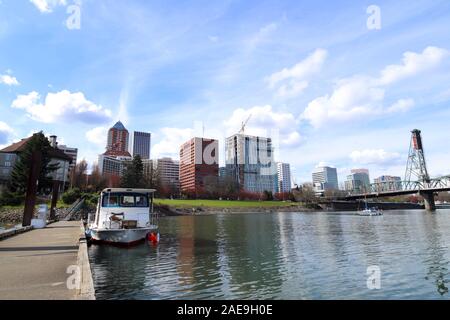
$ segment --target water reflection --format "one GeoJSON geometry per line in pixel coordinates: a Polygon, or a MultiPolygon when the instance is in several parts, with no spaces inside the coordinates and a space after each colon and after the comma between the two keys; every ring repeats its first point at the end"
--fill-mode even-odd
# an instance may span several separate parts
{"type": "Polygon", "coordinates": [[[146,244],[130,249],[126,249],[104,246],[92,246],[89,251],[98,299],[343,299],[431,299],[448,298],[449,264],[448,252],[449,236],[446,231],[450,226],[450,209],[433,215],[420,211],[405,211],[387,212],[381,217],[362,217],[349,213],[288,213],[266,214],[228,214],[204,216],[170,217],[161,220],[161,243],[156,246],[146,244]],[[373,265],[380,266],[382,277],[380,290],[369,290],[366,285],[366,268],[373,265]]]}
{"type": "Polygon", "coordinates": [[[443,296],[447,294],[449,290],[447,285],[449,281],[449,273],[448,266],[449,262],[445,255],[448,251],[448,248],[442,240],[442,234],[440,230],[441,228],[439,224],[438,217],[436,214],[430,214],[423,217],[422,225],[425,229],[426,237],[426,246],[427,258],[423,261],[428,267],[428,271],[425,279],[434,282],[437,288],[438,293],[443,296]]]}

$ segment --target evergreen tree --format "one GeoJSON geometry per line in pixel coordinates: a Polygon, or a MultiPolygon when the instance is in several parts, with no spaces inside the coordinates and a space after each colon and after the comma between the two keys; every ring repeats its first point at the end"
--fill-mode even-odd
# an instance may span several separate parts
{"type": "Polygon", "coordinates": [[[145,183],[144,174],[143,169],[144,169],[141,157],[137,154],[133,159],[125,168],[121,181],[121,186],[128,188],[140,188],[144,187],[145,183]]]}
{"type": "Polygon", "coordinates": [[[50,151],[53,149],[49,141],[42,132],[34,134],[25,146],[23,151],[19,155],[11,174],[11,180],[9,186],[9,191],[18,194],[25,194],[29,175],[31,167],[31,161],[33,152],[39,150],[42,152],[42,156],[40,172],[38,180],[40,189],[41,188],[51,185],[52,179],[49,175],[53,172],[59,169],[59,164],[56,163],[50,164],[51,160],[50,151]]]}

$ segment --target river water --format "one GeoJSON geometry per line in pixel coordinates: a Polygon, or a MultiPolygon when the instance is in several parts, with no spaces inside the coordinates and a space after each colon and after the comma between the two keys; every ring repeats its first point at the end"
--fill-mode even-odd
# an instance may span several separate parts
{"type": "Polygon", "coordinates": [[[89,252],[97,299],[449,299],[450,273],[450,210],[441,210],[433,214],[417,210],[411,211],[390,211],[379,217],[362,217],[352,213],[319,213],[225,214],[201,216],[165,217],[160,219],[161,242],[156,246],[146,243],[130,249],[94,245],[89,248],[89,252]],[[376,273],[367,273],[368,268],[376,273]]]}

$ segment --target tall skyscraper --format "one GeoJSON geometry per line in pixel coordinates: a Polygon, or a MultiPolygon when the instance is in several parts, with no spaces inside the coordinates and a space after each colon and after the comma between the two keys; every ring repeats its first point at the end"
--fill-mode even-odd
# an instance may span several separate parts
{"type": "Polygon", "coordinates": [[[376,187],[377,191],[381,192],[384,191],[398,191],[403,189],[402,184],[402,178],[397,176],[392,176],[384,175],[380,177],[375,179],[374,180],[375,184],[379,184],[376,187]]]}
{"type": "Polygon", "coordinates": [[[152,165],[161,184],[161,186],[166,188],[174,195],[178,195],[180,190],[180,162],[168,157],[152,160],[152,165]]]}
{"type": "Polygon", "coordinates": [[[352,170],[351,171],[351,175],[347,175],[347,181],[345,181],[345,188],[347,191],[366,192],[370,190],[370,181],[369,170],[367,169],[354,169],[352,170]]]}
{"type": "Polygon", "coordinates": [[[129,132],[119,120],[113,127],[109,129],[106,150],[104,154],[99,155],[98,162],[100,172],[107,177],[110,181],[108,184],[122,175],[124,169],[127,162],[131,160],[131,155],[128,150],[129,142],[129,132]]]}
{"type": "Polygon", "coordinates": [[[290,165],[287,163],[278,162],[277,165],[277,172],[278,188],[278,192],[291,192],[291,187],[292,189],[291,182],[291,178],[290,165]]]}
{"type": "Polygon", "coordinates": [[[330,190],[338,190],[339,188],[337,173],[337,170],[338,169],[326,166],[318,167],[312,173],[313,184],[316,192],[322,192],[330,190]]]}
{"type": "Polygon", "coordinates": [[[107,151],[103,154],[107,156],[120,157],[132,157],[128,150],[129,144],[129,132],[119,120],[113,127],[109,129],[106,150],[107,151]]]}
{"type": "Polygon", "coordinates": [[[217,180],[219,167],[218,142],[217,140],[201,138],[195,137],[183,144],[180,149],[180,186],[182,192],[202,192],[208,184],[208,179],[217,180]]]}
{"type": "Polygon", "coordinates": [[[270,138],[259,137],[242,134],[236,134],[226,139],[226,164],[227,172],[234,178],[239,189],[248,192],[261,193],[265,191],[277,192],[277,174],[276,165],[274,161],[272,142],[270,138]]]}
{"type": "Polygon", "coordinates": [[[133,141],[133,157],[137,155],[138,155],[143,159],[150,159],[151,139],[151,133],[141,132],[136,131],[134,132],[133,141]]]}

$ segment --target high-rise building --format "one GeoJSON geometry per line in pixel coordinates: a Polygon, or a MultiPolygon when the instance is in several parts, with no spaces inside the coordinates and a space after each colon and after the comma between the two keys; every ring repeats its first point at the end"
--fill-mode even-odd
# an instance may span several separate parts
{"type": "Polygon", "coordinates": [[[141,132],[135,131],[133,137],[133,157],[137,155],[138,155],[143,159],[150,159],[151,139],[151,133],[141,132]]]}
{"type": "Polygon", "coordinates": [[[116,178],[122,176],[125,167],[127,162],[132,160],[131,155],[128,150],[129,142],[129,135],[128,131],[119,120],[113,127],[109,129],[108,134],[107,144],[105,153],[99,156],[98,163],[99,169],[102,174],[109,177],[114,177],[116,178]]]}
{"type": "Polygon", "coordinates": [[[287,163],[278,162],[277,165],[277,173],[278,191],[283,193],[286,192],[291,192],[292,187],[291,184],[291,178],[290,165],[287,163]]]}
{"type": "Polygon", "coordinates": [[[326,166],[318,167],[313,171],[312,177],[314,188],[316,192],[322,192],[332,190],[338,190],[339,188],[337,173],[337,170],[338,169],[326,166]]]}
{"type": "Polygon", "coordinates": [[[349,191],[360,192],[369,192],[370,190],[370,181],[369,170],[367,169],[355,169],[351,170],[351,175],[347,175],[347,181],[345,181],[345,190],[349,191]]]}
{"type": "Polygon", "coordinates": [[[274,160],[274,155],[271,138],[252,136],[238,133],[226,139],[226,165],[227,171],[234,179],[239,189],[249,192],[260,193],[266,191],[277,192],[277,169],[274,160]]]}
{"type": "Polygon", "coordinates": [[[180,162],[168,157],[163,157],[165,158],[156,159],[152,161],[153,170],[156,170],[156,174],[162,186],[167,188],[173,192],[170,193],[174,194],[179,194],[180,188],[180,162]]]}
{"type": "Polygon", "coordinates": [[[122,176],[124,170],[127,163],[127,162],[131,161],[131,157],[122,157],[110,156],[102,154],[103,155],[99,155],[98,162],[99,170],[103,175],[118,176],[118,177],[122,176]]]}
{"type": "Polygon", "coordinates": [[[106,150],[107,151],[103,154],[107,156],[120,157],[132,157],[128,150],[129,144],[129,135],[128,131],[119,120],[113,127],[109,129],[106,150]]]}
{"type": "Polygon", "coordinates": [[[72,148],[65,145],[59,145],[58,143],[57,148],[60,149],[62,151],[72,159],[72,160],[69,166],[68,175],[68,181],[70,181],[70,179],[71,175],[75,168],[76,167],[78,150],[77,148],[72,148]]]}
{"type": "Polygon", "coordinates": [[[180,148],[180,187],[182,192],[203,192],[210,181],[217,180],[219,167],[218,140],[200,138],[196,137],[184,143],[180,148]]]}
{"type": "Polygon", "coordinates": [[[399,191],[403,189],[402,184],[402,178],[397,176],[382,175],[381,177],[374,179],[375,184],[376,184],[375,188],[376,188],[378,192],[385,191],[399,191]]]}

